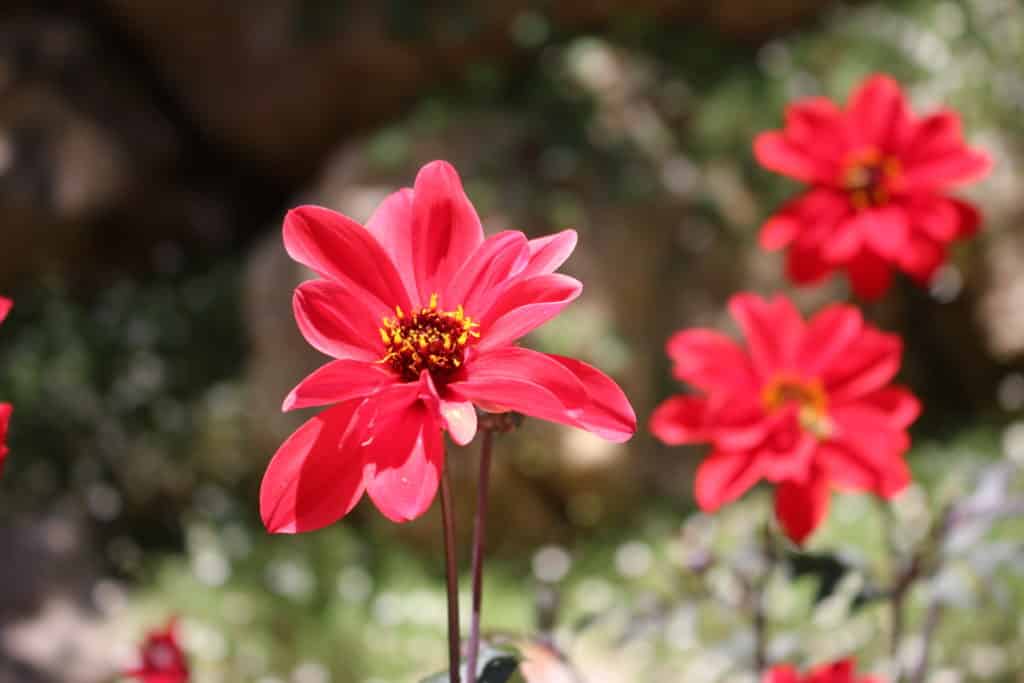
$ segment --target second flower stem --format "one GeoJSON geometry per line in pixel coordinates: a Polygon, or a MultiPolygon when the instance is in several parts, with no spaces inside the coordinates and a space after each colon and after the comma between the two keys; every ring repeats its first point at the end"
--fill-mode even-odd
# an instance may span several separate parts
{"type": "Polygon", "coordinates": [[[478,501],[474,527],[472,565],[472,610],[467,659],[467,675],[475,678],[479,648],[483,589],[483,563],[486,546],[486,526],[489,496],[489,484],[493,438],[493,430],[483,428],[480,461],[480,469],[478,491],[478,501]]]}
{"type": "Polygon", "coordinates": [[[461,653],[461,644],[459,618],[458,572],[455,545],[455,524],[451,490],[449,479],[447,458],[441,474],[440,487],[444,546],[446,561],[449,661],[449,683],[461,683],[460,669],[461,653]]]}

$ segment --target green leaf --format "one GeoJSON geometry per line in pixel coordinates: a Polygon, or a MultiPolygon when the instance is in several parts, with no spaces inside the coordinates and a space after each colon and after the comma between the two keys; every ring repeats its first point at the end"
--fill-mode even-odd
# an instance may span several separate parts
{"type": "MultiPolygon", "coordinates": [[[[523,683],[522,677],[519,673],[519,658],[513,653],[501,650],[484,645],[481,649],[477,665],[477,676],[474,683],[523,683]]],[[[424,679],[419,683],[449,683],[449,673],[445,671],[424,679]]],[[[466,675],[464,662],[461,680],[465,683],[470,680],[466,675]]]]}

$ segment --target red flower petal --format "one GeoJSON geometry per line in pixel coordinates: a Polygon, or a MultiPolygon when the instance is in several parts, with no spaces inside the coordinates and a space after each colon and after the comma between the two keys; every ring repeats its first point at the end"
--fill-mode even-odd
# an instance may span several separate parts
{"type": "Polygon", "coordinates": [[[657,407],[650,418],[649,426],[652,433],[665,444],[676,445],[708,441],[710,437],[705,428],[707,402],[705,398],[692,395],[677,395],[666,400],[657,407]]]}
{"type": "Polygon", "coordinates": [[[900,367],[902,348],[902,341],[898,336],[879,332],[872,328],[865,328],[858,339],[850,346],[850,352],[839,357],[827,368],[822,373],[822,378],[831,400],[835,404],[859,398],[880,389],[890,382],[900,367]]]}
{"type": "Polygon", "coordinates": [[[415,278],[415,272],[413,264],[413,239],[412,235],[413,217],[413,201],[414,191],[410,188],[404,188],[391,194],[380,204],[366,224],[366,228],[378,241],[394,263],[413,307],[418,309],[425,303],[420,300],[415,278]]]}
{"type": "Polygon", "coordinates": [[[514,411],[530,416],[572,426],[579,426],[579,421],[585,417],[590,398],[582,381],[562,363],[542,353],[518,347],[504,347],[476,357],[465,367],[465,379],[448,384],[447,391],[459,400],[471,400],[485,409],[493,412],[514,411]]]}
{"type": "Polygon", "coordinates": [[[772,482],[791,481],[806,481],[811,474],[812,468],[818,445],[816,437],[801,428],[797,418],[795,406],[773,414],[766,422],[766,433],[762,443],[755,452],[761,476],[772,482]]]}
{"type": "Polygon", "coordinates": [[[701,462],[696,473],[695,484],[695,496],[698,504],[704,511],[713,512],[722,506],[737,499],[760,479],[761,474],[757,461],[748,454],[716,451],[701,462]]]}
{"type": "Polygon", "coordinates": [[[850,144],[848,131],[843,112],[831,101],[823,97],[812,97],[803,99],[788,106],[785,113],[786,124],[784,133],[789,140],[823,163],[834,169],[841,163],[850,144]]]}
{"type": "Polygon", "coordinates": [[[873,146],[881,151],[897,151],[907,139],[911,131],[911,121],[909,109],[899,84],[889,76],[877,74],[865,80],[852,94],[848,108],[850,127],[862,144],[873,146]]]}
{"type": "Polygon", "coordinates": [[[860,211],[851,221],[864,240],[865,245],[887,260],[897,260],[907,247],[909,231],[909,225],[907,215],[902,208],[892,205],[860,211]]]}
{"type": "Polygon", "coordinates": [[[793,365],[804,325],[800,314],[789,300],[781,296],[768,300],[752,294],[738,294],[731,298],[728,305],[731,314],[738,323],[746,336],[754,366],[762,378],[793,365]]]}
{"type": "Polygon", "coordinates": [[[755,139],[754,151],[757,161],[765,168],[807,183],[823,183],[832,182],[837,172],[833,166],[813,157],[809,152],[786,137],[785,133],[772,131],[759,134],[755,139]]]}
{"type": "Polygon", "coordinates": [[[446,429],[454,442],[463,446],[469,444],[473,439],[477,431],[478,423],[476,408],[470,401],[461,402],[441,400],[440,405],[440,414],[446,429]]]}
{"type": "Polygon", "coordinates": [[[713,330],[701,329],[688,329],[676,333],[668,341],[666,348],[668,355],[674,362],[673,375],[677,378],[701,389],[750,387],[752,391],[759,382],[746,352],[731,339],[713,330]]]}
{"type": "Polygon", "coordinates": [[[554,273],[571,255],[577,245],[578,236],[575,230],[567,229],[555,234],[530,240],[529,245],[530,257],[529,262],[520,275],[528,277],[535,275],[554,273]]]}
{"type": "Polygon", "coordinates": [[[0,296],[0,322],[3,322],[6,318],[13,306],[13,302],[9,299],[0,296]]]}
{"type": "Polygon", "coordinates": [[[800,683],[801,679],[797,671],[791,665],[776,665],[766,672],[762,678],[762,683],[800,683]]]}
{"type": "Polygon", "coordinates": [[[260,488],[260,510],[264,525],[272,533],[296,533],[315,530],[333,523],[351,511],[363,494],[363,451],[360,445],[358,423],[361,419],[357,411],[363,401],[356,400],[347,402],[325,411],[306,422],[282,444],[268,466],[260,488]]]}
{"type": "MultiPolygon", "coordinates": [[[[896,418],[871,405],[858,403],[838,407],[830,413],[836,428],[829,448],[823,449],[822,464],[828,471],[831,478],[840,486],[855,490],[869,490],[885,497],[890,497],[903,489],[909,483],[910,473],[902,456],[909,447],[909,439],[902,427],[895,426],[896,418]]],[[[911,407],[902,405],[899,410],[910,411],[911,407]]]]}
{"type": "Polygon", "coordinates": [[[419,172],[415,181],[412,208],[412,242],[414,273],[421,303],[427,301],[433,292],[441,293],[468,258],[484,241],[483,230],[477,213],[465,194],[458,172],[445,161],[434,161],[424,166],[419,172]]]}
{"type": "Polygon", "coordinates": [[[582,284],[573,278],[559,274],[549,274],[518,280],[504,291],[480,319],[480,340],[477,347],[481,352],[499,348],[515,341],[556,316],[570,303],[578,297],[582,290],[582,284]]]}
{"type": "Polygon", "coordinates": [[[325,277],[351,286],[353,295],[374,299],[369,303],[391,310],[397,305],[409,310],[409,299],[395,266],[381,245],[365,228],[346,216],[322,207],[314,206],[302,206],[287,212],[283,232],[285,247],[291,257],[325,277]]]}
{"type": "Polygon", "coordinates": [[[836,304],[823,309],[808,322],[800,344],[798,355],[801,367],[807,377],[817,377],[838,358],[845,353],[860,336],[864,326],[862,315],[858,309],[850,305],[836,304]]]}
{"type": "Polygon", "coordinates": [[[799,483],[792,481],[782,482],[776,487],[775,498],[775,506],[776,516],[787,536],[800,546],[820,524],[827,514],[830,494],[827,479],[821,476],[812,476],[806,483],[799,483]]]}
{"type": "Polygon", "coordinates": [[[526,266],[529,259],[528,241],[523,233],[516,231],[505,231],[488,238],[468,259],[445,289],[441,302],[442,308],[452,309],[461,304],[471,318],[486,310],[498,294],[509,286],[509,280],[526,266]]]}
{"type": "Polygon", "coordinates": [[[787,252],[786,261],[786,274],[794,282],[800,284],[809,284],[819,282],[831,272],[832,266],[823,260],[820,249],[806,247],[798,242],[787,252]]]}
{"type": "Polygon", "coordinates": [[[921,284],[928,284],[932,279],[935,273],[946,260],[947,254],[945,247],[928,237],[917,234],[910,238],[900,255],[898,262],[901,268],[915,280],[921,284]]]}
{"type": "Polygon", "coordinates": [[[380,309],[374,310],[348,286],[328,280],[315,280],[300,284],[293,296],[293,309],[298,328],[309,344],[326,355],[341,359],[351,359],[372,362],[384,357],[384,349],[379,332],[382,317],[388,312],[380,309]]]}
{"type": "Polygon", "coordinates": [[[615,443],[620,443],[628,440],[636,433],[637,421],[634,410],[620,387],[609,377],[594,367],[575,359],[545,353],[550,358],[560,363],[576,376],[585,388],[588,399],[581,415],[577,418],[576,426],[615,443]]]}
{"type": "Polygon", "coordinates": [[[890,427],[897,429],[905,429],[917,419],[921,412],[921,403],[908,389],[897,386],[889,386],[858,399],[858,403],[872,406],[885,416],[890,427]]]}
{"type": "Polygon", "coordinates": [[[892,272],[890,264],[874,252],[863,248],[847,265],[847,271],[853,291],[861,298],[868,301],[876,300],[884,294],[891,284],[892,272]]]}
{"type": "Polygon", "coordinates": [[[435,497],[444,465],[444,450],[438,418],[414,393],[397,391],[370,400],[376,410],[376,417],[372,419],[373,426],[367,431],[371,438],[367,445],[366,491],[380,512],[391,521],[401,523],[418,518],[428,510],[435,497]]]}
{"type": "Polygon", "coordinates": [[[345,359],[333,361],[323,365],[300,382],[287,396],[282,407],[283,411],[337,403],[357,398],[365,398],[375,393],[382,388],[398,382],[398,378],[385,366],[379,363],[345,359]]]}
{"type": "Polygon", "coordinates": [[[762,248],[768,251],[776,251],[784,248],[792,242],[800,231],[802,226],[798,218],[783,211],[770,218],[763,226],[759,235],[759,242],[762,248]]]}
{"type": "Polygon", "coordinates": [[[922,118],[917,125],[902,160],[904,166],[901,187],[904,191],[934,190],[981,179],[989,172],[992,166],[992,160],[986,153],[967,147],[963,140],[959,117],[955,112],[944,111],[922,118]]]}

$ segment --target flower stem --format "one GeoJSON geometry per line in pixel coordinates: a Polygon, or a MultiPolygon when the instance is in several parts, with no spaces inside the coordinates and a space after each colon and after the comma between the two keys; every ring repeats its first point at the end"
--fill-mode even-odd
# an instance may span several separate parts
{"type": "Polygon", "coordinates": [[[754,622],[755,644],[754,662],[756,675],[760,676],[767,670],[768,664],[767,648],[768,634],[768,628],[766,610],[766,594],[768,585],[775,562],[775,555],[771,532],[771,519],[770,514],[765,519],[762,531],[761,544],[764,562],[763,575],[758,583],[754,596],[753,615],[754,622]]]}
{"type": "Polygon", "coordinates": [[[469,676],[475,677],[480,638],[480,626],[483,591],[483,563],[486,544],[486,528],[489,494],[489,481],[493,435],[493,430],[483,428],[480,461],[480,469],[478,491],[478,500],[474,528],[472,564],[472,612],[467,659],[467,671],[469,676]]]}
{"type": "Polygon", "coordinates": [[[449,661],[449,683],[461,683],[460,668],[461,653],[457,562],[455,546],[455,523],[447,461],[447,457],[441,476],[440,486],[444,544],[446,560],[449,661]]]}

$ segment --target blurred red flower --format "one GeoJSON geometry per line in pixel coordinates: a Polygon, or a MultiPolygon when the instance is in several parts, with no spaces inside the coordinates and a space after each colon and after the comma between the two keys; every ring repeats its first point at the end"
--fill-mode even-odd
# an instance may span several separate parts
{"type": "Polygon", "coordinates": [[[708,512],[736,499],[762,478],[775,484],[775,513],[789,538],[801,544],[826,516],[831,485],[846,490],[869,491],[888,499],[907,486],[910,474],[902,456],[910,445],[906,429],[919,416],[919,401],[907,390],[890,384],[901,363],[902,340],[866,325],[856,307],[835,304],[805,322],[789,300],[780,296],[768,301],[750,293],[733,296],[728,307],[747,338],[747,350],[719,332],[706,329],[683,330],[672,337],[666,347],[674,363],[674,376],[696,388],[700,393],[674,396],[657,407],[649,427],[666,444],[710,442],[714,449],[698,468],[695,487],[697,503],[708,512]]]}
{"type": "Polygon", "coordinates": [[[892,268],[900,269],[920,283],[927,283],[946,258],[948,243],[975,234],[981,221],[975,206],[945,194],[950,187],[983,178],[993,165],[988,155],[963,143],[959,114],[947,109],[918,118],[910,110],[898,83],[888,76],[874,75],[865,80],[853,93],[845,110],[826,98],[816,97],[801,100],[787,107],[785,129],[760,134],[754,142],[755,158],[766,168],[810,184],[810,188],[781,208],[762,228],[760,242],[764,249],[776,250],[788,247],[787,270],[792,281],[803,284],[819,281],[833,271],[845,269],[855,292],[865,300],[880,297],[890,286],[892,268]]]}
{"type": "Polygon", "coordinates": [[[125,676],[132,677],[145,683],[186,683],[189,679],[189,671],[185,655],[177,641],[176,620],[172,619],[164,629],[151,631],[140,648],[140,667],[123,672],[125,676]]]}
{"type": "Polygon", "coordinates": [[[323,527],[346,515],[366,492],[384,516],[399,523],[423,515],[435,496],[444,459],[442,428],[460,445],[471,441],[477,429],[476,406],[491,412],[511,411],[585,429],[613,441],[625,441],[635,432],[636,418],[626,397],[612,379],[580,361],[520,348],[515,341],[555,316],[581,293],[579,281],[554,272],[573,252],[577,235],[571,230],[531,241],[518,231],[506,231],[485,239],[481,223],[452,165],[438,161],[421,168],[413,188],[398,191],[385,200],[365,226],[325,208],[306,206],[289,211],[284,223],[284,243],[290,256],[322,276],[297,287],[293,307],[300,331],[312,346],[335,359],[304,379],[284,400],[284,410],[338,404],[309,420],[287,439],[272,459],[261,486],[261,517],[270,532],[303,532],[323,527]]]}
{"type": "MultiPolygon", "coordinates": [[[[2,474],[4,462],[9,451],[6,443],[9,423],[13,408],[10,403],[0,403],[0,474],[2,474]]],[[[9,313],[13,305],[12,301],[4,297],[0,297],[0,324],[4,321],[9,313]]]]}
{"type": "Polygon", "coordinates": [[[792,667],[788,665],[782,665],[776,666],[766,672],[763,678],[763,683],[885,683],[883,678],[872,676],[857,676],[855,672],[856,665],[853,659],[847,659],[815,667],[802,676],[792,667]]]}

